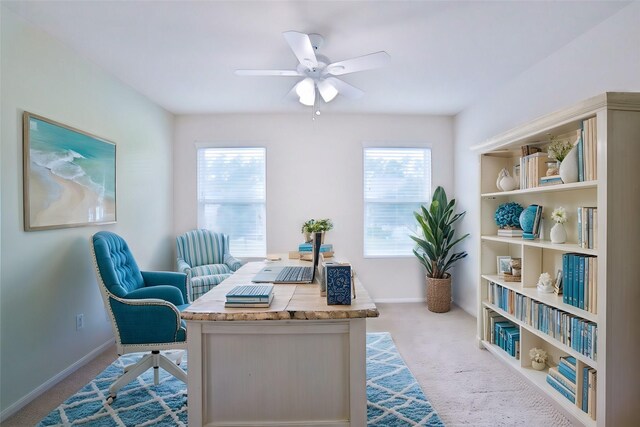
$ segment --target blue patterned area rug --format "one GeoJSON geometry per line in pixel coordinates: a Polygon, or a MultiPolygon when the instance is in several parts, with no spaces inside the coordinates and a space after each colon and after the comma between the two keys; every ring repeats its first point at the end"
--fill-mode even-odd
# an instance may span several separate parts
{"type": "MultiPolygon", "coordinates": [[[[134,362],[140,355],[131,354],[119,358],[92,381],[54,410],[41,421],[37,426],[117,426],[121,427],[138,426],[187,426],[186,386],[162,370],[158,387],[153,385],[153,374],[151,369],[118,392],[118,396],[112,405],[107,405],[108,387],[122,372],[124,366],[134,362]]],[[[415,378],[408,369],[396,348],[389,333],[367,333],[367,396],[368,426],[390,427],[411,426],[445,426],[426,398],[415,378]]],[[[187,369],[186,356],[181,367],[187,369]]]]}

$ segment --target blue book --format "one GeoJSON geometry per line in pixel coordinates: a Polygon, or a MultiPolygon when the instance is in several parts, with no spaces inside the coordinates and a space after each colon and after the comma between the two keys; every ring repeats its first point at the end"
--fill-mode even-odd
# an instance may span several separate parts
{"type": "Polygon", "coordinates": [[[554,378],[548,375],[547,374],[546,380],[551,386],[559,392],[565,397],[573,403],[575,403],[575,395],[571,393],[571,391],[570,390],[566,388],[554,378]]]}
{"type": "Polygon", "coordinates": [[[509,328],[505,329],[505,333],[507,340],[506,351],[512,356],[516,357],[516,342],[518,342],[520,337],[520,332],[518,327],[509,328]]]}
{"type": "Polygon", "coordinates": [[[582,134],[579,137],[577,145],[578,155],[578,181],[583,183],[584,179],[584,146],[582,134]]]}
{"type": "MultiPolygon", "coordinates": [[[[310,243],[300,243],[298,251],[301,252],[312,252],[312,244],[310,243]]],[[[320,252],[332,252],[333,248],[332,244],[322,244],[320,248],[320,252]]]]}
{"type": "Polygon", "coordinates": [[[568,273],[568,268],[569,254],[563,254],[562,256],[563,274],[562,280],[563,294],[563,302],[568,304],[568,288],[569,286],[568,281],[569,283],[568,277],[569,277],[568,273]]]}
{"type": "Polygon", "coordinates": [[[569,390],[573,392],[576,388],[576,385],[574,384],[568,379],[559,372],[557,367],[550,367],[548,371],[548,375],[551,376],[564,386],[569,390]]]}
{"type": "Polygon", "coordinates": [[[592,249],[593,249],[593,210],[596,208],[587,208],[587,248],[592,249]]]}
{"type": "Polygon", "coordinates": [[[586,256],[579,256],[578,261],[579,265],[578,280],[578,308],[584,309],[585,280],[585,268],[586,256]]]}
{"type": "Polygon", "coordinates": [[[588,379],[589,367],[584,367],[583,370],[583,383],[581,408],[584,412],[588,412],[588,379]]]}
{"type": "Polygon", "coordinates": [[[573,384],[577,383],[576,382],[576,374],[575,370],[576,369],[572,370],[565,365],[559,363],[558,367],[558,371],[573,384]]]}
{"type": "Polygon", "coordinates": [[[273,284],[267,284],[265,285],[242,285],[236,286],[226,294],[227,301],[259,302],[268,301],[273,292],[273,284]]]}
{"type": "Polygon", "coordinates": [[[573,276],[572,281],[573,290],[572,293],[572,305],[578,307],[578,297],[579,275],[579,259],[578,255],[572,255],[572,266],[571,268],[573,276]]]}

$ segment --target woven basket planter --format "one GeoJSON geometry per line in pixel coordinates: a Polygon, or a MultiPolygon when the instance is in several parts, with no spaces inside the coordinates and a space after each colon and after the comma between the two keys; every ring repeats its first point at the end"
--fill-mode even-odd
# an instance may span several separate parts
{"type": "Polygon", "coordinates": [[[447,312],[450,310],[451,302],[451,277],[449,274],[447,278],[441,279],[426,277],[427,293],[427,306],[430,312],[441,313],[447,312]]]}

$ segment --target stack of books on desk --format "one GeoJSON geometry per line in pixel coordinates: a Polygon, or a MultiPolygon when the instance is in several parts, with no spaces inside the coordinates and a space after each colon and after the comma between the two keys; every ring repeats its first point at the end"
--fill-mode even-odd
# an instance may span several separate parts
{"type": "Polygon", "coordinates": [[[272,284],[256,285],[240,285],[235,287],[226,294],[226,300],[225,307],[248,308],[265,308],[269,306],[274,297],[272,284]]]}
{"type": "MultiPolygon", "coordinates": [[[[312,260],[312,255],[313,257],[312,250],[313,248],[312,243],[300,243],[298,250],[298,258],[308,260],[312,260]]],[[[320,252],[324,255],[325,258],[329,258],[334,255],[333,248],[333,244],[322,244],[320,248],[320,252]]]]}

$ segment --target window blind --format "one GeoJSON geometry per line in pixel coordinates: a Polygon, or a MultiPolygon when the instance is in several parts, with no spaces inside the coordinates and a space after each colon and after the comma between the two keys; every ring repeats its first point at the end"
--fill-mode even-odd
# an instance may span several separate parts
{"type": "Polygon", "coordinates": [[[431,150],[427,148],[364,148],[364,257],[403,256],[411,255],[415,242],[408,236],[416,231],[416,221],[413,214],[421,205],[430,203],[431,194],[431,150]]]}
{"type": "Polygon", "coordinates": [[[198,227],[224,233],[230,236],[230,253],[237,257],[266,256],[266,169],[265,164],[266,152],[265,148],[251,147],[249,148],[200,148],[197,152],[197,186],[198,208],[198,227]]]}

